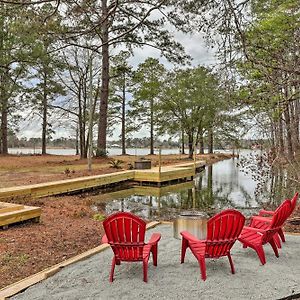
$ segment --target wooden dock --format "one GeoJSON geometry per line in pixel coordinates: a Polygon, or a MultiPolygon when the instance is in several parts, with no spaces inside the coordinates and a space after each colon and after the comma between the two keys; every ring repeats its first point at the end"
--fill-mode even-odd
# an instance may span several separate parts
{"type": "Polygon", "coordinates": [[[14,204],[10,203],[0,202],[0,227],[4,228],[11,224],[31,219],[35,219],[37,221],[39,220],[41,213],[41,208],[37,207],[20,205],[18,204],[14,204]]]}
{"type": "Polygon", "coordinates": [[[159,186],[164,183],[178,181],[187,181],[192,179],[195,175],[197,169],[204,168],[206,162],[202,161],[198,161],[194,162],[186,163],[170,166],[157,167],[146,170],[131,170],[101,175],[89,176],[63,180],[43,183],[23,186],[4,188],[0,189],[0,202],[7,199],[12,200],[28,198],[38,198],[47,196],[56,195],[94,188],[99,188],[122,182],[137,182],[142,185],[147,183],[159,186]]]}

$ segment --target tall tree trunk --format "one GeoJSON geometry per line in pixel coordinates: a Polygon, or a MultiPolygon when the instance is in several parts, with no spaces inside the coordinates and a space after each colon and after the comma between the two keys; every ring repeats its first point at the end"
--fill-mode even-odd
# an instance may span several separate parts
{"type": "Polygon", "coordinates": [[[192,131],[191,133],[188,133],[188,138],[189,154],[189,158],[191,159],[193,158],[194,150],[193,135],[192,131]]]}
{"type": "Polygon", "coordinates": [[[290,114],[292,121],[291,120],[292,136],[292,141],[294,146],[293,148],[294,150],[299,149],[299,114],[296,112],[298,111],[297,106],[297,101],[293,101],[293,102],[289,104],[290,108],[290,114]]]}
{"type": "Polygon", "coordinates": [[[122,153],[122,155],[126,155],[126,96],[125,79],[125,72],[124,74],[124,82],[122,92],[122,116],[121,133],[122,153]]]}
{"type": "Polygon", "coordinates": [[[199,140],[200,150],[200,154],[204,154],[204,143],[203,132],[201,132],[199,136],[199,140]]]}
{"type": "Polygon", "coordinates": [[[284,141],[283,128],[283,124],[282,115],[281,115],[279,120],[278,123],[278,141],[279,153],[280,155],[284,155],[284,141]]]}
{"type": "Polygon", "coordinates": [[[79,131],[78,127],[80,126],[76,126],[76,138],[75,145],[76,151],[76,155],[79,155],[79,131]]]}
{"type": "Polygon", "coordinates": [[[213,152],[213,129],[211,125],[208,130],[208,153],[212,154],[213,152]]]}
{"type": "Polygon", "coordinates": [[[98,128],[98,137],[97,146],[98,150],[97,152],[106,157],[106,145],[107,123],[108,102],[109,90],[109,48],[108,41],[109,35],[108,30],[109,26],[108,19],[108,15],[107,0],[102,0],[102,19],[103,21],[101,25],[102,39],[102,66],[101,83],[100,106],[98,128]]]}
{"type": "Polygon", "coordinates": [[[85,134],[83,126],[84,120],[83,116],[82,103],[82,91],[83,87],[82,83],[82,79],[81,78],[79,83],[78,98],[78,118],[79,136],[80,155],[81,158],[84,158],[85,140],[85,134]]]}
{"type": "Polygon", "coordinates": [[[181,127],[181,153],[184,154],[185,154],[185,140],[184,131],[181,127]]]}
{"type": "Polygon", "coordinates": [[[88,96],[86,80],[84,80],[83,85],[83,104],[82,111],[83,121],[82,125],[83,143],[83,158],[87,158],[87,154],[88,148],[87,150],[88,144],[88,133],[86,138],[86,132],[87,114],[87,102],[88,96]]]}
{"type": "Polygon", "coordinates": [[[2,139],[1,147],[2,145],[1,152],[3,154],[8,154],[8,102],[5,96],[2,95],[3,98],[1,100],[1,141],[2,139]]]}
{"type": "Polygon", "coordinates": [[[153,155],[154,153],[154,123],[153,125],[154,121],[154,110],[153,112],[154,106],[154,101],[152,98],[150,101],[150,155],[153,155]]]}
{"type": "MultiPolygon", "coordinates": [[[[298,149],[297,150],[300,148],[300,116],[300,100],[296,100],[294,106],[295,104],[295,112],[294,116],[295,122],[294,126],[295,130],[295,134],[297,142],[298,146],[297,144],[298,149]]],[[[299,91],[300,93],[300,88],[299,91]]]]}
{"type": "MultiPolygon", "coordinates": [[[[8,124],[8,100],[5,93],[6,87],[5,78],[8,74],[7,75],[2,73],[4,69],[1,70],[0,83],[0,100],[1,122],[0,143],[0,154],[8,154],[7,128],[8,124]]],[[[4,54],[5,53],[4,48],[4,37],[5,33],[4,18],[4,12],[2,15],[2,13],[4,9],[4,5],[2,2],[0,5],[0,61],[0,65],[4,64],[3,60],[4,54]]]]}
{"type": "Polygon", "coordinates": [[[288,158],[291,162],[294,158],[293,148],[292,137],[292,132],[291,125],[290,114],[288,105],[286,105],[284,112],[286,128],[286,134],[287,152],[288,158]]]}
{"type": "Polygon", "coordinates": [[[43,87],[43,97],[42,104],[43,110],[42,129],[42,155],[45,155],[46,153],[47,134],[47,111],[48,107],[47,98],[47,75],[45,71],[44,70],[43,87]]]}

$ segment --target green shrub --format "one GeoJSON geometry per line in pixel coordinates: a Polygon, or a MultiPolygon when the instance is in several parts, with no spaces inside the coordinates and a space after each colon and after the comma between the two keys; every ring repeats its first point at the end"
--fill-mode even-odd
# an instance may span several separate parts
{"type": "Polygon", "coordinates": [[[93,220],[98,221],[104,221],[106,217],[105,215],[99,214],[94,214],[93,216],[93,220]]]}
{"type": "Polygon", "coordinates": [[[109,161],[110,167],[111,168],[121,169],[122,167],[122,165],[123,161],[118,159],[112,159],[109,161]]]}
{"type": "Polygon", "coordinates": [[[96,148],[95,151],[95,156],[98,157],[107,157],[108,151],[107,151],[103,149],[96,148]]]}

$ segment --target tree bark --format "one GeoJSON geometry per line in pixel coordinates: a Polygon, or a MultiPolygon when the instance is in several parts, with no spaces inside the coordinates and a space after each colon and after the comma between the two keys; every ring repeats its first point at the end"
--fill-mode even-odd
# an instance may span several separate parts
{"type": "Polygon", "coordinates": [[[283,127],[282,116],[280,116],[280,118],[278,122],[278,138],[277,138],[278,140],[279,154],[282,155],[284,154],[284,142],[283,131],[283,127]]]}
{"type": "MultiPolygon", "coordinates": [[[[295,122],[294,126],[295,130],[295,137],[297,141],[297,148],[299,148],[300,146],[300,114],[300,100],[296,100],[294,106],[295,106],[295,110],[294,114],[295,122]]],[[[300,93],[300,90],[299,91],[300,93]]]]}
{"type": "Polygon", "coordinates": [[[43,80],[43,99],[42,104],[43,110],[42,129],[42,155],[44,155],[46,154],[47,132],[47,111],[48,107],[47,98],[47,75],[45,70],[44,69],[43,80]]]}
{"type": "Polygon", "coordinates": [[[295,160],[294,159],[293,147],[292,138],[291,122],[290,118],[290,114],[289,109],[287,104],[284,111],[284,112],[286,128],[286,135],[287,151],[288,159],[291,161],[295,160]]]}
{"type": "Polygon", "coordinates": [[[8,105],[7,100],[4,95],[2,95],[1,104],[1,138],[2,142],[1,144],[2,148],[1,149],[1,153],[5,155],[8,154],[8,105]]]}
{"type": "Polygon", "coordinates": [[[81,78],[79,82],[78,99],[78,118],[79,136],[80,155],[81,158],[84,158],[85,140],[85,133],[83,127],[83,120],[82,101],[82,80],[81,78]]]}
{"type": "Polygon", "coordinates": [[[79,134],[78,125],[76,128],[76,140],[75,145],[76,151],[76,155],[79,155],[79,134]]]}
{"type": "Polygon", "coordinates": [[[126,155],[126,97],[125,76],[125,72],[124,74],[124,82],[122,92],[122,116],[121,131],[121,135],[122,151],[122,155],[126,155]]]}
{"type": "Polygon", "coordinates": [[[181,153],[184,154],[185,154],[185,142],[184,131],[181,127],[181,153]]]}
{"type": "Polygon", "coordinates": [[[204,154],[204,143],[203,132],[201,132],[199,138],[200,152],[200,154],[204,154]]]}
{"type": "Polygon", "coordinates": [[[208,132],[208,153],[212,154],[213,152],[213,128],[211,127],[209,127],[208,132]]]}
{"type": "Polygon", "coordinates": [[[103,21],[101,25],[102,39],[103,46],[102,47],[102,68],[101,81],[100,106],[98,126],[98,138],[97,145],[98,151],[97,155],[106,156],[106,146],[107,124],[108,99],[109,93],[109,50],[108,39],[109,35],[108,30],[109,26],[108,19],[108,15],[107,0],[102,0],[102,19],[103,21]]]}
{"type": "Polygon", "coordinates": [[[154,121],[154,113],[153,109],[154,105],[154,101],[152,98],[150,101],[150,155],[153,155],[154,153],[154,123],[153,125],[154,121]]]}
{"type": "Polygon", "coordinates": [[[194,148],[193,141],[193,133],[189,133],[188,135],[188,139],[189,153],[189,158],[192,159],[193,159],[194,148]]]}

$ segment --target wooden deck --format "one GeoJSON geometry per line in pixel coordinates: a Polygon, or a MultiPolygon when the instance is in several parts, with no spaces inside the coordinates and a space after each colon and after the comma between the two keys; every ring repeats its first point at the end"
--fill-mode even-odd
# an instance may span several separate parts
{"type": "Polygon", "coordinates": [[[157,167],[146,170],[131,170],[102,175],[88,176],[77,178],[43,183],[23,186],[4,188],[0,189],[0,201],[7,199],[13,200],[23,198],[38,198],[52,195],[56,195],[76,191],[107,186],[113,184],[128,181],[133,181],[141,184],[148,183],[155,184],[159,187],[161,183],[179,180],[186,181],[191,179],[196,175],[196,170],[205,166],[205,162],[203,161],[186,163],[170,166],[165,166],[160,169],[157,167]]]}
{"type": "Polygon", "coordinates": [[[0,202],[0,227],[4,227],[4,229],[7,225],[27,220],[32,219],[36,219],[37,221],[40,217],[41,213],[41,208],[37,207],[20,205],[18,204],[14,204],[2,202],[0,202]]]}

